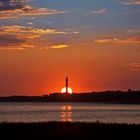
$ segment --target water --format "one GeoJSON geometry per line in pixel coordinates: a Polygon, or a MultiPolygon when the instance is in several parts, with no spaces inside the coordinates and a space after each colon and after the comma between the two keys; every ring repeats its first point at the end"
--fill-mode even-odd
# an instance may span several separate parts
{"type": "Polygon", "coordinates": [[[0,103],[0,122],[4,121],[13,122],[38,122],[55,121],[59,121],[82,122],[93,122],[97,121],[104,122],[128,123],[131,123],[140,124],[140,105],[116,104],[112,104],[82,103],[0,103]]]}

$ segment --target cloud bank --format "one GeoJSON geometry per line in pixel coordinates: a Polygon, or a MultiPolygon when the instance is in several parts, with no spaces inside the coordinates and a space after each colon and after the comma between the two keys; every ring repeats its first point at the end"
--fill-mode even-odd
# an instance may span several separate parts
{"type": "Polygon", "coordinates": [[[68,12],[66,11],[55,10],[44,8],[39,8],[33,7],[29,5],[28,4],[28,0],[0,0],[0,19],[18,18],[20,17],[27,16],[38,16],[49,15],[60,14],[68,12]]]}
{"type": "Polygon", "coordinates": [[[4,26],[0,27],[0,49],[10,49],[14,48],[15,50],[15,48],[19,49],[20,48],[22,49],[33,48],[33,46],[32,42],[36,40],[36,39],[40,39],[45,35],[56,35],[67,34],[67,33],[62,31],[58,31],[54,29],[45,29],[29,27],[16,25],[12,25],[14,26],[4,26]]]}

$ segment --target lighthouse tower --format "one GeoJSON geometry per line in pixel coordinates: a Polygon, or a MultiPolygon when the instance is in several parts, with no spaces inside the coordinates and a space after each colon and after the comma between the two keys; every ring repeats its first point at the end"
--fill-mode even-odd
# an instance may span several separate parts
{"type": "Polygon", "coordinates": [[[66,81],[65,85],[66,89],[66,93],[68,93],[68,77],[66,77],[65,81],[66,81]]]}

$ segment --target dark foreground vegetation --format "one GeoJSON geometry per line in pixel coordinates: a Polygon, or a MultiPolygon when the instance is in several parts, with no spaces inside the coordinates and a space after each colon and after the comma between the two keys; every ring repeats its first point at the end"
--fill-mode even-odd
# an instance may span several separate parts
{"type": "Polygon", "coordinates": [[[0,97],[0,102],[99,102],[116,103],[127,103],[140,104],[140,91],[135,91],[129,90],[125,92],[123,91],[111,91],[99,92],[83,93],[71,94],[54,93],[49,95],[37,96],[14,96],[4,97],[0,97]]]}
{"type": "Polygon", "coordinates": [[[78,140],[82,139],[89,140],[87,139],[100,140],[125,140],[129,138],[129,139],[133,140],[140,139],[140,134],[139,136],[140,129],[140,125],[117,124],[113,124],[97,123],[99,122],[93,123],[83,123],[57,122],[43,122],[41,123],[1,123],[0,126],[0,137],[4,140],[8,138],[15,140],[16,139],[20,140],[21,139],[30,139],[28,140],[36,139],[40,140],[55,139],[72,139],[72,140],[76,139],[78,140]]]}

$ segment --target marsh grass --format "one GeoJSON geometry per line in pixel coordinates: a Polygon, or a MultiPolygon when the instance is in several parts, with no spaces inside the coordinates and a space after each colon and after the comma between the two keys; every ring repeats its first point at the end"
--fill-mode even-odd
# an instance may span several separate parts
{"type": "Polygon", "coordinates": [[[3,122],[1,123],[0,124],[0,136],[5,138],[4,139],[10,138],[11,139],[43,139],[70,139],[92,139],[97,140],[101,139],[110,140],[118,139],[116,140],[124,139],[128,138],[133,140],[138,139],[140,138],[139,131],[140,133],[140,125],[132,124],[126,124],[108,123],[96,122],[92,123],[80,122],[37,122],[30,123],[24,122],[19,122],[15,123],[11,122],[3,122]]]}

